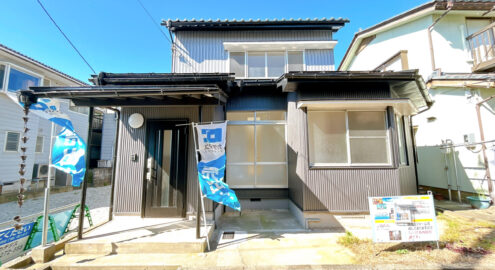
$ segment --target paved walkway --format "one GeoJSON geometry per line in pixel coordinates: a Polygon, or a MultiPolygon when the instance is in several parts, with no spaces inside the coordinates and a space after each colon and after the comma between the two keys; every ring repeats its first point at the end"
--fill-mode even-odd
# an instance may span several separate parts
{"type": "MultiPolygon", "coordinates": [[[[12,220],[14,216],[20,215],[21,217],[43,212],[44,197],[39,197],[37,198],[26,200],[20,211],[17,202],[11,202],[0,204],[0,223],[12,220]]],[[[108,207],[110,202],[110,198],[111,186],[105,186],[103,187],[87,188],[87,204],[90,209],[94,209],[104,207],[108,207]]],[[[81,190],[76,190],[62,193],[52,194],[50,197],[49,203],[50,209],[58,208],[67,205],[80,202],[81,196],[81,190]]]]}

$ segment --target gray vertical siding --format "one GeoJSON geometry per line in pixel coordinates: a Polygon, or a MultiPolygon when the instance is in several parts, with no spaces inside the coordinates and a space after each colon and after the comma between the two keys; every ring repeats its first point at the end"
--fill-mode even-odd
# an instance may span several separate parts
{"type": "Polygon", "coordinates": [[[307,131],[304,120],[305,115],[302,110],[297,109],[296,93],[288,93],[287,123],[288,165],[288,178],[289,198],[301,209],[303,209],[304,200],[303,195],[305,187],[306,177],[308,170],[307,152],[306,141],[307,136],[303,133],[307,131]]]}
{"type": "MultiPolygon", "coordinates": [[[[182,107],[174,106],[164,107],[123,107],[121,114],[120,137],[118,151],[114,210],[116,214],[141,215],[143,196],[145,160],[146,156],[145,150],[146,132],[146,126],[136,129],[130,128],[128,124],[128,117],[133,113],[141,113],[147,119],[184,119],[197,122],[199,121],[199,110],[198,106],[186,106],[182,107]],[[130,157],[133,153],[138,155],[137,161],[131,161],[130,157]]],[[[191,130],[189,130],[188,143],[188,147],[187,195],[187,212],[190,213],[195,211],[197,205],[198,193],[198,187],[196,165],[193,140],[191,130]]],[[[203,121],[222,120],[224,116],[219,114],[217,106],[203,106],[203,121]],[[219,117],[222,116],[222,119],[214,119],[215,115],[219,117]]],[[[206,211],[212,211],[212,202],[206,199],[206,211]]]]}
{"type": "MultiPolygon", "coordinates": [[[[416,189],[412,145],[412,135],[407,131],[407,143],[410,165],[398,167],[398,148],[397,133],[393,116],[394,112],[391,107],[387,110],[390,123],[389,127],[391,136],[391,156],[394,166],[390,168],[381,168],[309,169],[307,119],[305,109],[296,109],[296,102],[297,98],[295,93],[290,93],[288,97],[288,136],[289,158],[289,195],[292,201],[304,211],[356,212],[368,211],[367,196],[387,196],[416,193],[416,189]]],[[[340,93],[327,92],[327,99],[334,97],[340,93]]],[[[298,96],[311,99],[315,93],[306,93],[307,94],[298,96]]],[[[410,122],[406,122],[407,127],[410,122]]],[[[386,96],[385,92],[381,94],[386,96]]],[[[355,93],[358,97],[359,93],[355,93]]]]}
{"type": "Polygon", "coordinates": [[[408,165],[399,167],[399,173],[400,187],[401,195],[409,195],[417,193],[417,188],[415,166],[415,159],[413,149],[413,136],[410,129],[410,118],[405,116],[404,121],[406,140],[408,160],[408,165]]]}
{"type": "MultiPolygon", "coordinates": [[[[197,72],[201,73],[208,72],[228,72],[228,52],[224,49],[223,42],[243,42],[266,41],[319,41],[332,40],[332,35],[331,31],[321,30],[303,30],[299,31],[201,31],[196,31],[180,32],[176,33],[176,48],[173,54],[173,72],[178,73],[182,73],[197,72]]],[[[307,50],[307,62],[308,70],[329,70],[334,67],[333,50],[307,50]]]]}
{"type": "Polygon", "coordinates": [[[331,71],[335,70],[334,67],[334,57],[333,50],[305,50],[305,57],[306,71],[331,71]]]}

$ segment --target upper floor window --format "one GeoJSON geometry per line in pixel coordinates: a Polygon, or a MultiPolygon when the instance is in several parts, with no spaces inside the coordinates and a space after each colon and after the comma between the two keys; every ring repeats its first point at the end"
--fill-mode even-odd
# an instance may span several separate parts
{"type": "Polygon", "coordinates": [[[249,51],[247,52],[230,52],[230,72],[235,74],[236,77],[245,78],[276,78],[289,71],[304,71],[304,51],[271,51],[267,52],[249,51]]]}
{"type": "Polygon", "coordinates": [[[0,90],[3,91],[15,92],[15,91],[23,89],[27,89],[32,86],[39,86],[42,80],[42,76],[38,76],[33,73],[27,71],[23,71],[23,69],[17,67],[9,63],[0,64],[0,90]]]}
{"type": "Polygon", "coordinates": [[[27,89],[31,86],[38,86],[40,82],[40,78],[38,77],[33,76],[27,73],[23,72],[11,67],[10,70],[9,76],[8,91],[14,92],[21,89],[27,89]]]}

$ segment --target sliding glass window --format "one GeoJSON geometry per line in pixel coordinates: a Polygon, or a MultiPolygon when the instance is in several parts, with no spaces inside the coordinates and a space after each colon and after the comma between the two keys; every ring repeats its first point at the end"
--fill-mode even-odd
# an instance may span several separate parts
{"type": "Polygon", "coordinates": [[[287,188],[288,184],[287,179],[287,156],[286,133],[286,120],[285,111],[242,111],[240,112],[227,112],[228,125],[227,138],[227,182],[231,188],[287,188]]]}

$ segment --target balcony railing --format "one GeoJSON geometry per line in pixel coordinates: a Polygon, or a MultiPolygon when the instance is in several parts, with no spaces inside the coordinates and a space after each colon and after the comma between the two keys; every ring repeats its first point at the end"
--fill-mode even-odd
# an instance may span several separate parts
{"type": "Polygon", "coordinates": [[[495,38],[494,40],[495,23],[492,23],[479,31],[467,37],[470,46],[473,62],[473,66],[472,71],[491,71],[495,69],[495,38]]]}

